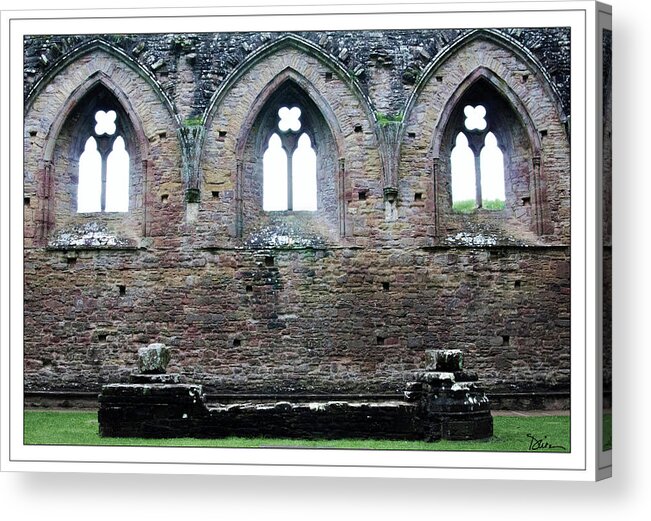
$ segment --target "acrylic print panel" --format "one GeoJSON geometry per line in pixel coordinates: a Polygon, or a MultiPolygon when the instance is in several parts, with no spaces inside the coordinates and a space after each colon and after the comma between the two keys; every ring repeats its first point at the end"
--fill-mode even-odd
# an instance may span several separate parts
{"type": "MultiPolygon", "coordinates": [[[[131,13],[104,20],[84,35],[71,30],[76,16],[22,19],[13,46],[12,90],[25,95],[24,137],[16,160],[23,171],[24,221],[17,258],[25,283],[12,288],[22,305],[20,341],[12,359],[21,361],[12,409],[13,441],[14,460],[29,464],[51,455],[58,461],[123,462],[129,445],[154,447],[151,461],[222,473],[227,465],[252,465],[260,473],[303,472],[301,464],[325,473],[377,475],[432,475],[449,466],[483,476],[542,469],[555,476],[586,470],[585,385],[575,367],[585,363],[581,300],[582,238],[574,221],[584,218],[584,202],[569,197],[583,192],[581,155],[570,154],[582,141],[586,113],[575,99],[585,91],[585,77],[575,69],[586,26],[580,10],[563,14],[527,5],[512,13],[480,11],[461,16],[451,8],[435,14],[412,5],[404,13],[332,11],[326,30],[311,12],[280,16],[273,32],[260,29],[264,17],[241,11],[209,10],[207,18],[229,17],[229,32],[207,31],[206,18],[175,12],[173,30],[164,16],[142,35],[131,13]],[[95,115],[114,111],[127,178],[128,211],[76,211],[81,159],[90,136],[97,141],[100,199],[107,197],[114,141],[95,129],[95,115]],[[454,207],[452,155],[460,134],[467,140],[471,199],[462,210],[454,207]],[[299,177],[307,173],[317,202],[292,208],[299,177]],[[282,176],[266,176],[272,141],[275,155],[287,162],[282,176]],[[484,107],[484,125],[466,125],[467,108],[484,107]],[[296,125],[282,125],[281,109],[299,107],[296,125]],[[63,405],[76,409],[67,415],[34,407],[63,405]],[[482,152],[490,144],[492,164],[482,152]]],[[[146,468],[147,461],[128,458],[136,468],[146,468]]]]}
{"type": "Polygon", "coordinates": [[[601,311],[601,383],[601,406],[599,467],[608,468],[612,465],[612,382],[612,367],[613,345],[612,338],[612,41],[611,16],[605,11],[599,13],[599,23],[601,34],[601,92],[600,105],[602,120],[600,128],[601,162],[601,228],[601,311]]]}
{"type": "MultiPolygon", "coordinates": [[[[608,402],[612,403],[612,347],[611,343],[612,329],[612,315],[611,298],[612,286],[612,241],[611,237],[612,215],[610,211],[612,198],[612,151],[612,119],[610,103],[611,81],[612,70],[610,65],[604,64],[604,142],[603,146],[604,160],[604,184],[603,188],[604,196],[604,225],[603,236],[604,240],[603,295],[604,320],[603,327],[603,351],[604,421],[603,449],[608,450],[612,448],[612,428],[611,421],[608,416],[610,412],[608,402]]],[[[604,54],[611,54],[612,31],[604,29],[604,54]]]]}

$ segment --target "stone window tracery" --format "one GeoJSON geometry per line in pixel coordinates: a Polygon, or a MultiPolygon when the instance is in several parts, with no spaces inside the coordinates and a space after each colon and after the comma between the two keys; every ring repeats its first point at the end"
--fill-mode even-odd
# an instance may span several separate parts
{"type": "Polygon", "coordinates": [[[461,83],[445,107],[435,139],[434,175],[437,180],[434,188],[440,196],[435,211],[439,229],[460,230],[470,222],[486,229],[508,222],[512,231],[522,225],[521,230],[529,229],[538,235],[548,234],[546,189],[541,159],[541,144],[538,131],[535,127],[527,110],[516,94],[505,86],[503,81],[487,68],[478,68],[461,83]]]}
{"type": "Polygon", "coordinates": [[[90,78],[72,94],[51,126],[44,153],[43,188],[50,202],[43,217],[42,239],[51,240],[61,232],[80,229],[90,224],[110,229],[110,233],[129,240],[149,234],[146,225],[146,184],[149,142],[128,97],[108,78],[101,76],[90,78]]]}
{"type": "Polygon", "coordinates": [[[263,156],[263,210],[268,211],[317,211],[317,191],[316,154],[312,146],[312,141],[308,133],[304,131],[301,120],[302,110],[296,106],[289,107],[283,106],[278,111],[278,121],[276,130],[269,138],[267,148],[263,156]]]}
{"type": "Polygon", "coordinates": [[[478,208],[483,208],[489,210],[504,210],[506,198],[505,193],[504,157],[499,147],[497,139],[487,119],[487,110],[483,105],[479,104],[475,106],[465,105],[463,112],[463,127],[457,134],[450,158],[451,164],[451,185],[453,210],[463,212],[471,211],[478,208]]]}
{"type": "Polygon", "coordinates": [[[263,91],[261,98],[251,112],[251,120],[244,128],[238,143],[238,183],[236,187],[236,221],[234,230],[238,236],[257,241],[259,237],[284,236],[291,231],[294,243],[317,240],[316,237],[327,237],[330,241],[345,235],[344,190],[345,166],[339,126],[328,105],[305,79],[291,77],[274,81],[267,92],[263,91]]]}
{"type": "Polygon", "coordinates": [[[127,212],[129,208],[129,155],[126,149],[124,138],[117,132],[116,121],[117,115],[114,110],[98,110],[94,116],[95,124],[91,132],[91,136],[86,139],[83,152],[79,158],[79,172],[77,190],[77,213],[112,212],[127,212]]]}

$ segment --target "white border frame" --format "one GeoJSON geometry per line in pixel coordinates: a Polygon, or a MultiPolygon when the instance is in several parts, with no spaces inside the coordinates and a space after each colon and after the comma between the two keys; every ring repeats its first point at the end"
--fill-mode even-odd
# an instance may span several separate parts
{"type": "Polygon", "coordinates": [[[596,193],[595,176],[597,162],[595,136],[597,103],[595,84],[598,47],[586,43],[596,41],[596,3],[578,1],[572,2],[302,6],[92,10],[2,11],[0,21],[2,78],[0,85],[1,145],[0,152],[1,182],[0,228],[2,239],[0,270],[2,293],[0,304],[2,350],[0,354],[0,466],[2,470],[255,475],[484,478],[591,480],[606,476],[597,467],[596,344],[595,302],[597,297],[594,283],[597,273],[596,250],[596,193]],[[338,450],[334,449],[224,449],[202,448],[27,446],[22,444],[23,424],[23,228],[22,213],[23,131],[23,36],[27,34],[78,34],[81,17],[84,33],[118,33],[217,32],[225,26],[228,32],[264,30],[299,30],[397,28],[571,27],[572,167],[571,360],[571,449],[570,454],[536,453],[338,450]]]}

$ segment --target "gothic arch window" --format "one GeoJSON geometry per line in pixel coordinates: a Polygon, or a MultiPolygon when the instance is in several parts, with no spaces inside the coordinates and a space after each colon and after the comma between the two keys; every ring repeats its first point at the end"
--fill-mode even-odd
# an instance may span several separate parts
{"type": "Polygon", "coordinates": [[[129,210],[129,155],[125,147],[124,139],[117,131],[116,119],[117,115],[115,110],[104,111],[99,109],[94,116],[95,124],[92,128],[92,135],[86,140],[83,151],[79,159],[79,170],[77,190],[77,212],[81,213],[102,212],[125,212],[129,210]]]}
{"type": "Polygon", "coordinates": [[[462,91],[450,100],[451,108],[447,111],[438,151],[447,201],[445,205],[450,209],[451,215],[461,213],[470,214],[481,213],[487,217],[492,215],[496,218],[515,218],[532,230],[542,234],[542,207],[544,203],[540,188],[540,152],[529,118],[522,105],[500,90],[496,85],[501,84],[500,80],[489,75],[485,76],[479,72],[461,87],[462,91]]]}
{"type": "Polygon", "coordinates": [[[463,129],[458,133],[450,156],[451,168],[451,185],[453,209],[457,211],[464,212],[479,208],[490,210],[504,210],[505,203],[504,157],[494,133],[490,130],[489,121],[486,109],[483,105],[472,106],[466,105],[463,111],[464,116],[463,129]]]}
{"type": "Polygon", "coordinates": [[[302,110],[297,106],[288,107],[284,106],[278,109],[278,123],[275,131],[269,138],[267,148],[263,156],[263,210],[268,211],[316,211],[318,206],[317,197],[316,153],[312,147],[312,141],[301,120],[302,110]]]}
{"type": "Polygon", "coordinates": [[[245,236],[267,226],[283,226],[291,224],[290,228],[306,235],[328,236],[333,240],[342,235],[343,163],[340,159],[342,152],[335,134],[338,125],[328,106],[299,79],[286,78],[273,84],[273,92],[263,93],[264,98],[252,119],[238,149],[240,189],[239,206],[237,221],[238,235],[245,236]]]}
{"type": "Polygon", "coordinates": [[[51,226],[58,228],[99,220],[119,222],[121,231],[131,236],[137,236],[145,233],[145,185],[148,143],[141,126],[128,99],[107,79],[107,83],[97,80],[88,86],[80,86],[68,102],[61,115],[61,124],[53,124],[51,152],[49,152],[50,173],[48,177],[54,203],[51,207],[51,226]]]}

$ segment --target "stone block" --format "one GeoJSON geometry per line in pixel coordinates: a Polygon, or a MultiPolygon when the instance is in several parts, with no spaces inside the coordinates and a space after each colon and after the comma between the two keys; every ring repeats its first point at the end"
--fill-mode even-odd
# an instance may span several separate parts
{"type": "Polygon", "coordinates": [[[158,343],[153,343],[138,350],[138,371],[143,374],[163,374],[166,372],[166,368],[170,360],[170,350],[164,344],[158,343]]]}
{"type": "Polygon", "coordinates": [[[463,367],[463,356],[461,350],[453,349],[438,349],[434,350],[426,350],[426,368],[428,371],[455,372],[461,371],[463,367]]]}
{"type": "Polygon", "coordinates": [[[429,384],[433,387],[440,387],[444,385],[449,387],[455,383],[454,373],[450,372],[428,371],[421,371],[416,373],[416,381],[429,384]]]}
{"type": "Polygon", "coordinates": [[[151,383],[172,384],[176,384],[181,382],[181,376],[178,374],[145,374],[135,373],[130,376],[131,383],[151,383]]]}

